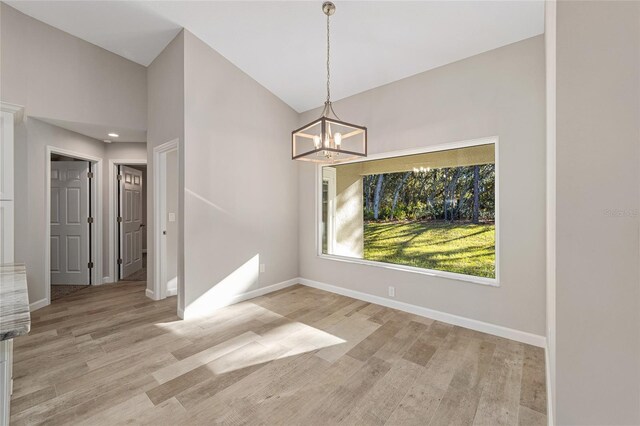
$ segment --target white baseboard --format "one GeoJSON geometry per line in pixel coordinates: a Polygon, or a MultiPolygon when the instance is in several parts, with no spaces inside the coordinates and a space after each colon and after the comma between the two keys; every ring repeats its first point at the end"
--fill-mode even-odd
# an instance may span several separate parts
{"type": "Polygon", "coordinates": [[[547,422],[548,426],[554,426],[555,422],[553,408],[553,397],[551,377],[550,361],[548,343],[545,348],[545,360],[546,380],[547,402],[547,422]]]}
{"type": "Polygon", "coordinates": [[[546,338],[542,336],[468,318],[394,300],[324,283],[303,278],[299,278],[298,282],[304,285],[372,303],[400,310],[450,324],[459,326],[486,333],[543,348],[546,347],[546,338]]]}
{"type": "Polygon", "coordinates": [[[260,296],[288,287],[300,283],[300,278],[294,278],[282,282],[235,295],[216,305],[211,306],[207,306],[207,312],[190,312],[188,308],[183,312],[178,311],[178,316],[185,319],[191,319],[200,317],[208,314],[218,309],[237,303],[260,296]]]}
{"type": "Polygon", "coordinates": [[[46,298],[45,298],[29,304],[29,308],[30,312],[34,311],[49,305],[49,303],[46,298]]]}
{"type": "MultiPolygon", "coordinates": [[[[155,297],[155,295],[154,291],[148,288],[145,291],[145,296],[154,300],[160,300],[155,297]]],[[[166,297],[174,296],[177,295],[177,288],[172,288],[174,289],[168,289],[166,293],[166,297]]]]}
{"type": "Polygon", "coordinates": [[[166,297],[174,296],[177,295],[177,277],[175,277],[167,282],[166,297]]]}

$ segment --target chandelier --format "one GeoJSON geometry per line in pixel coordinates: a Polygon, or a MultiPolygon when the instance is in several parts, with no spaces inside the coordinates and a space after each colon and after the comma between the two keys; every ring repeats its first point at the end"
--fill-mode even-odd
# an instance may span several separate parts
{"type": "Polygon", "coordinates": [[[292,132],[292,159],[315,162],[330,163],[348,160],[359,157],[367,157],[367,127],[351,124],[340,120],[333,109],[330,94],[330,16],[335,13],[335,6],[331,1],[327,1],[322,4],[322,9],[327,18],[327,40],[326,61],[327,81],[326,85],[327,95],[321,116],[310,123],[292,132]]]}

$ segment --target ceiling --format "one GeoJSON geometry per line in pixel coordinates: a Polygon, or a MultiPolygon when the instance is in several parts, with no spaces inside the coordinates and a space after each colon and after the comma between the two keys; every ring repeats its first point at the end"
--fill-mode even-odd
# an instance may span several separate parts
{"type": "Polygon", "coordinates": [[[34,116],[32,117],[58,127],[59,127],[99,140],[109,143],[112,142],[146,142],[146,131],[138,129],[130,129],[118,126],[109,126],[101,124],[96,124],[63,120],[53,119],[46,117],[34,116]],[[119,137],[111,137],[108,133],[116,133],[119,137]]]}
{"type": "MultiPolygon", "coordinates": [[[[7,1],[11,6],[37,19],[145,66],[150,64],[182,27],[189,30],[297,111],[302,112],[322,105],[325,98],[325,17],[321,10],[322,0],[314,1],[236,1],[7,1]]],[[[477,54],[543,33],[544,29],[544,1],[336,1],[337,10],[331,21],[332,52],[331,63],[331,99],[336,100],[477,54]]]]}

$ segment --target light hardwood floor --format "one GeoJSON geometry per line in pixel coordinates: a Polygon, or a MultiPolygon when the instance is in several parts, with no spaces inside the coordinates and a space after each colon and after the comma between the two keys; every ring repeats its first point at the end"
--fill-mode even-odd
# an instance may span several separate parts
{"type": "Polygon", "coordinates": [[[69,296],[33,313],[32,333],[15,341],[15,377],[11,424],[189,424],[331,425],[335,424],[444,425],[546,425],[544,354],[541,349],[300,285],[219,310],[208,318],[183,322],[176,317],[175,297],[155,303],[144,296],[145,284],[138,282],[93,287],[69,296]]]}

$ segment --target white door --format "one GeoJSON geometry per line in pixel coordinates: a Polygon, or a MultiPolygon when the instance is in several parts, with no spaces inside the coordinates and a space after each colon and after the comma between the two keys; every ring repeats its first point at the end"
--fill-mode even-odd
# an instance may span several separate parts
{"type": "Polygon", "coordinates": [[[121,226],[120,251],[122,260],[121,265],[120,277],[124,278],[138,271],[142,268],[142,231],[143,227],[142,216],[142,172],[138,170],[125,166],[121,166],[120,190],[121,226]]]}
{"type": "Polygon", "coordinates": [[[51,284],[66,284],[89,285],[90,281],[89,272],[89,179],[88,175],[89,163],[84,161],[56,161],[51,163],[51,241],[50,262],[51,284]]]}

